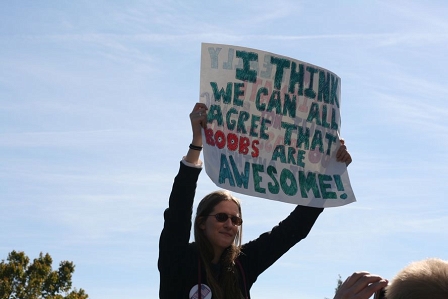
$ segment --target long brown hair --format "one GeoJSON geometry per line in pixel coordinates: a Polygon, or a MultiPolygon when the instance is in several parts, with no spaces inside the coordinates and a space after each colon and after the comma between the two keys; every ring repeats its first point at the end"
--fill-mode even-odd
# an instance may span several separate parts
{"type": "Polygon", "coordinates": [[[220,299],[228,299],[243,298],[238,285],[238,271],[235,264],[236,259],[240,253],[242,237],[242,225],[238,227],[238,231],[235,237],[235,242],[223,252],[220,262],[221,266],[221,275],[218,281],[214,276],[211,270],[211,262],[214,257],[214,251],[212,245],[200,227],[205,221],[207,215],[211,213],[216,205],[224,201],[230,201],[235,203],[238,207],[240,217],[242,217],[241,205],[238,199],[232,196],[230,192],[223,190],[219,190],[209,194],[202,199],[198,205],[194,225],[194,232],[195,240],[197,244],[202,262],[205,266],[207,281],[213,292],[213,298],[220,299]]]}

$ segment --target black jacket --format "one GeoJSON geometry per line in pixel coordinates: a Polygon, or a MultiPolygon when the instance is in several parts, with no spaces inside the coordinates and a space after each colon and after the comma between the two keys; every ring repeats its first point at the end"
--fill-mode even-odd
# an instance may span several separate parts
{"type": "MultiPolygon", "coordinates": [[[[160,274],[160,286],[159,295],[161,299],[189,299],[189,293],[193,286],[198,285],[198,278],[200,274],[202,284],[207,284],[205,269],[201,265],[201,272],[198,271],[198,255],[196,243],[189,243],[192,220],[192,209],[197,180],[201,169],[190,167],[181,162],[179,172],[175,179],[169,201],[169,208],[165,210],[164,216],[165,220],[159,243],[159,255],[158,266],[160,274]]],[[[297,206],[292,213],[269,232],[264,233],[254,240],[243,245],[241,254],[238,259],[244,273],[240,273],[241,278],[243,274],[245,279],[240,279],[240,288],[243,295],[247,294],[250,299],[249,291],[258,276],[298,242],[307,236],[317,218],[324,209],[311,207],[297,206]]]]}

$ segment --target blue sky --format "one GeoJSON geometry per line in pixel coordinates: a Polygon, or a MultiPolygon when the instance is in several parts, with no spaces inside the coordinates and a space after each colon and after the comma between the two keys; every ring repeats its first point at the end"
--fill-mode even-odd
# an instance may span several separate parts
{"type": "MultiPolygon", "coordinates": [[[[326,209],[307,238],[298,244],[262,275],[252,289],[253,298],[291,297],[315,299],[332,298],[338,275],[345,277],[358,270],[367,270],[390,278],[407,263],[428,257],[447,258],[448,236],[448,154],[448,101],[447,73],[448,61],[448,4],[444,1],[297,1],[293,0],[263,1],[166,1],[2,1],[0,5],[0,207],[2,233],[0,237],[0,259],[5,259],[10,250],[24,250],[32,259],[42,252],[51,253],[56,265],[63,259],[76,263],[73,286],[85,289],[92,299],[157,298],[159,280],[157,271],[158,239],[173,178],[191,140],[188,114],[199,99],[200,42],[229,44],[259,49],[290,57],[326,68],[341,77],[342,132],[354,161],[349,168],[351,183],[358,201],[345,207],[326,209]]],[[[241,195],[245,217],[244,240],[248,241],[274,226],[293,209],[293,205],[241,195]]],[[[217,188],[203,172],[199,180],[198,198],[217,188]]]]}

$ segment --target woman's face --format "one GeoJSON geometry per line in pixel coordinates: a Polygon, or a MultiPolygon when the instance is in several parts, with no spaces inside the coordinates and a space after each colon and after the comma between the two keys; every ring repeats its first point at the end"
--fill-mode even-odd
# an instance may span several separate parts
{"type": "MultiPolygon", "coordinates": [[[[229,217],[225,222],[220,222],[213,216],[208,216],[203,224],[200,225],[200,228],[205,231],[203,232],[212,245],[216,254],[220,255],[226,248],[233,244],[239,227],[233,224],[229,217]]],[[[230,216],[236,216],[240,217],[239,211],[238,207],[236,203],[232,201],[222,201],[216,205],[210,215],[214,215],[218,213],[224,213],[230,216]]]]}

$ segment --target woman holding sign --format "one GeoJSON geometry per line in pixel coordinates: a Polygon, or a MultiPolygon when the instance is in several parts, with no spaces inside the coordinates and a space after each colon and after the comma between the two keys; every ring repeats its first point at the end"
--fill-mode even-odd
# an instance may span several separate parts
{"type": "MultiPolygon", "coordinates": [[[[180,164],[180,169],[175,179],[169,201],[169,207],[164,214],[164,227],[160,236],[158,266],[160,274],[160,286],[159,295],[161,299],[184,298],[212,299],[237,298],[250,298],[250,290],[257,277],[300,240],[306,237],[323,208],[297,206],[292,213],[269,232],[260,235],[257,239],[243,245],[241,243],[243,221],[240,202],[227,191],[218,191],[210,193],[202,199],[198,206],[194,223],[195,242],[189,244],[192,210],[197,180],[202,168],[202,163],[199,158],[202,147],[202,129],[206,129],[207,115],[207,107],[201,103],[197,103],[190,115],[193,137],[189,151],[180,164]]],[[[337,160],[348,165],[351,161],[351,157],[343,144],[337,152],[337,160]]]]}

